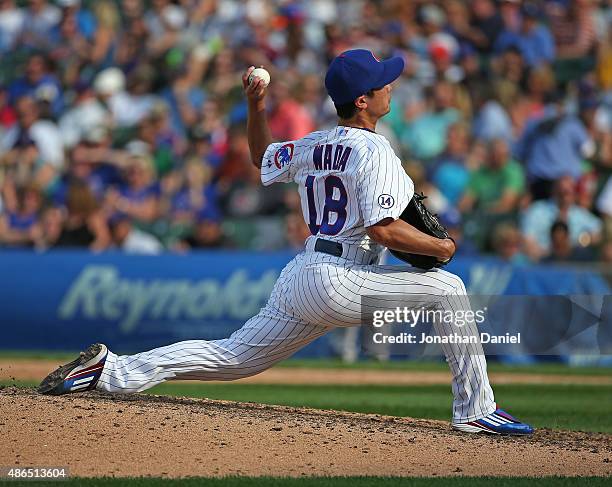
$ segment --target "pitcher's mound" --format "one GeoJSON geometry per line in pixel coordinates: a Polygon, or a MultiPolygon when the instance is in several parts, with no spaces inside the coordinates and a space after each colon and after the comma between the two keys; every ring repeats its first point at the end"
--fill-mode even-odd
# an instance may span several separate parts
{"type": "Polygon", "coordinates": [[[444,422],[232,402],[143,395],[117,395],[87,393],[56,397],[41,396],[32,390],[12,387],[0,390],[0,465],[69,467],[72,476],[218,476],[233,475],[256,476],[342,476],[365,475],[388,476],[436,476],[459,475],[482,476],[612,475],[612,435],[541,430],[531,437],[474,436],[455,432],[444,422]]]}

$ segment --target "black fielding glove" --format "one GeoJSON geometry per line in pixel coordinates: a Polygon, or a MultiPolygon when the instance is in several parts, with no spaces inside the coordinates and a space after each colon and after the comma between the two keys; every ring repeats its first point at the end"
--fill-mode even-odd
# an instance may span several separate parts
{"type": "MultiPolygon", "coordinates": [[[[413,197],[401,215],[400,218],[424,233],[440,239],[451,239],[446,228],[440,223],[436,215],[433,214],[424,206],[423,201],[426,197],[421,193],[415,193],[413,197]]],[[[392,254],[401,260],[410,264],[415,267],[427,270],[437,267],[441,267],[447,264],[452,259],[442,262],[437,257],[410,253],[389,249],[392,254]]]]}

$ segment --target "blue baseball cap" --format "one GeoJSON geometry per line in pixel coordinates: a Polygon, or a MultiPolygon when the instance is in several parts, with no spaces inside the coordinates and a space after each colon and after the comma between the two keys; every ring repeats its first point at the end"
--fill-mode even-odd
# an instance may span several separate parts
{"type": "Polygon", "coordinates": [[[328,69],[325,79],[325,85],[328,93],[336,105],[340,105],[352,102],[372,89],[379,89],[396,80],[404,70],[404,60],[400,57],[394,57],[380,62],[370,50],[356,49],[343,52],[332,61],[328,69]]]}

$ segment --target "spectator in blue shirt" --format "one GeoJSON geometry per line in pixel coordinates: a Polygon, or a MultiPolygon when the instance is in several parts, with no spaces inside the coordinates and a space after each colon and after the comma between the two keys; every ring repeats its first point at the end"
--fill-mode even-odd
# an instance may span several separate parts
{"type": "Polygon", "coordinates": [[[83,141],[70,151],[69,163],[67,172],[60,180],[55,183],[51,196],[51,200],[55,205],[62,206],[66,205],[68,190],[71,182],[77,180],[85,183],[98,203],[102,203],[108,188],[120,182],[119,171],[114,165],[99,160],[99,158],[92,157],[92,153],[96,151],[96,146],[91,142],[87,141],[83,141]]]}
{"type": "Polygon", "coordinates": [[[47,58],[43,55],[38,53],[33,55],[28,59],[25,70],[25,76],[17,79],[9,86],[9,93],[10,103],[15,104],[16,100],[24,96],[31,96],[37,100],[49,103],[51,110],[54,115],[59,115],[63,109],[63,98],[60,84],[56,76],[50,73],[47,58]]]}
{"type": "Polygon", "coordinates": [[[96,31],[97,26],[95,16],[88,10],[81,7],[81,0],[58,0],[57,2],[58,6],[62,8],[62,13],[64,17],[73,15],[76,19],[77,26],[79,33],[85,37],[86,39],[91,41],[96,31]]]}
{"type": "Polygon", "coordinates": [[[473,93],[473,97],[475,108],[475,115],[472,124],[472,134],[475,139],[489,142],[498,139],[503,139],[511,143],[513,136],[512,120],[506,110],[496,98],[491,86],[488,82],[479,86],[473,93]]]}
{"type": "Polygon", "coordinates": [[[539,11],[537,7],[531,4],[525,4],[522,11],[523,14],[519,29],[515,30],[507,28],[500,34],[495,43],[494,49],[496,53],[501,53],[512,47],[518,48],[528,66],[535,67],[543,63],[548,63],[553,61],[555,56],[555,49],[554,40],[548,28],[538,22],[539,11]]]}
{"type": "Polygon", "coordinates": [[[531,120],[527,123],[524,132],[515,149],[516,156],[526,167],[532,195],[534,199],[548,198],[551,194],[554,181],[565,175],[569,175],[575,180],[579,178],[582,171],[581,164],[584,159],[593,155],[595,147],[583,124],[577,117],[564,113],[562,105],[558,102],[546,105],[542,119],[531,120]]]}
{"type": "Polygon", "coordinates": [[[211,182],[213,173],[212,169],[209,165],[194,157],[187,162],[182,172],[182,183],[177,191],[171,192],[169,213],[172,223],[181,224],[188,224],[193,222],[199,214],[214,215],[219,215],[216,187],[211,182]]]}
{"type": "Polygon", "coordinates": [[[0,214],[0,247],[5,246],[33,246],[39,241],[42,236],[42,231],[40,223],[40,212],[42,204],[42,195],[39,189],[34,185],[30,185],[25,187],[15,188],[11,185],[13,198],[8,198],[6,211],[0,214]]]}
{"type": "Polygon", "coordinates": [[[465,157],[469,148],[469,141],[468,126],[457,122],[448,129],[447,147],[446,151],[433,162],[433,174],[432,181],[449,202],[454,206],[458,201],[464,192],[469,180],[469,172],[465,165],[465,157]]]}
{"type": "Polygon", "coordinates": [[[522,231],[525,237],[526,250],[531,257],[536,260],[549,254],[551,250],[551,229],[556,220],[565,222],[569,230],[569,237],[573,246],[587,247],[599,241],[602,228],[602,221],[586,209],[575,204],[576,194],[575,183],[571,176],[563,176],[554,185],[554,199],[536,201],[523,213],[522,224],[522,231]]]}
{"type": "Polygon", "coordinates": [[[127,162],[126,173],[126,183],[117,190],[113,189],[109,190],[106,195],[106,204],[107,214],[112,217],[127,215],[134,220],[144,224],[153,222],[159,215],[159,204],[160,190],[159,185],[155,180],[155,172],[153,162],[146,156],[134,156],[127,162]]]}

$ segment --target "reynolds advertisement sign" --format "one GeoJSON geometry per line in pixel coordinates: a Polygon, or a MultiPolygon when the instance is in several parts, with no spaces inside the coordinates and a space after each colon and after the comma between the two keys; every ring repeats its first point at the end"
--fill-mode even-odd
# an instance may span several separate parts
{"type": "Polygon", "coordinates": [[[141,325],[152,322],[176,322],[211,323],[243,322],[258,312],[265,302],[278,276],[277,270],[266,270],[260,277],[253,277],[244,269],[233,270],[228,277],[206,278],[197,280],[165,278],[154,278],[150,280],[122,277],[119,268],[112,265],[90,265],[85,266],[66,291],[57,310],[58,319],[64,321],[69,320],[96,321],[116,323],[119,331],[125,334],[134,332],[141,325]]]}
{"type": "MultiPolygon", "coordinates": [[[[73,251],[56,251],[42,254],[29,251],[1,250],[0,255],[0,349],[28,349],[78,350],[93,342],[104,342],[119,353],[139,351],[187,339],[215,339],[227,337],[264,306],[281,271],[293,256],[292,252],[263,253],[214,251],[184,255],[136,256],[110,252],[101,254],[73,251]]],[[[610,295],[610,287],[604,276],[594,270],[536,266],[513,267],[494,259],[455,259],[447,269],[463,277],[470,295],[610,295]]],[[[300,355],[325,355],[331,351],[324,338],[310,345],[300,355]]],[[[519,309],[514,309],[509,315],[522,316],[519,309]]],[[[512,328],[513,320],[504,321],[512,328]]]]}

